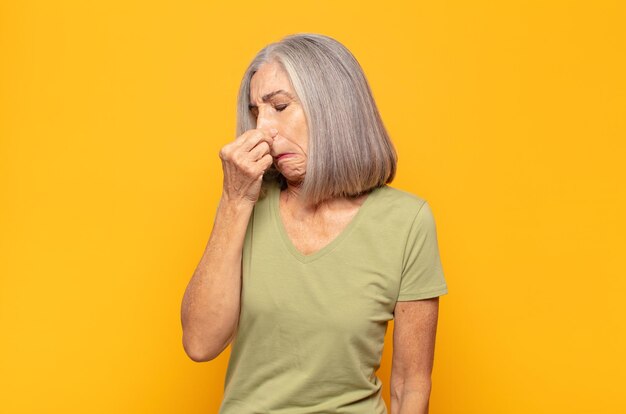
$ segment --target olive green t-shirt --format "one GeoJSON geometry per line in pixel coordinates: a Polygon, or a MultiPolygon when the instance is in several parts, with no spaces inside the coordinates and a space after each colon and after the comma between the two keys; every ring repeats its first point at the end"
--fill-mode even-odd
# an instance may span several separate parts
{"type": "Polygon", "coordinates": [[[279,185],[271,184],[265,197],[257,201],[247,228],[243,249],[241,307],[238,331],[233,341],[225,382],[224,395],[219,414],[308,414],[321,413],[386,414],[387,409],[381,395],[382,384],[375,371],[379,368],[388,321],[392,319],[396,302],[436,297],[448,293],[440,261],[434,217],[428,203],[418,196],[386,185],[372,191],[344,230],[325,247],[310,255],[299,253],[288,236],[279,213],[279,185]]]}

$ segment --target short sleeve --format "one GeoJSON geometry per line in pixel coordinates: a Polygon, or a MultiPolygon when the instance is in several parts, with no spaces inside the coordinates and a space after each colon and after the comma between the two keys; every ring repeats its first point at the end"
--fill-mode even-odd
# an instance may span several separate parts
{"type": "Polygon", "coordinates": [[[447,286],[444,276],[439,252],[435,222],[433,214],[428,202],[424,201],[413,220],[408,235],[404,251],[400,287],[397,301],[404,301],[424,299],[435,297],[448,293],[447,286]]]}

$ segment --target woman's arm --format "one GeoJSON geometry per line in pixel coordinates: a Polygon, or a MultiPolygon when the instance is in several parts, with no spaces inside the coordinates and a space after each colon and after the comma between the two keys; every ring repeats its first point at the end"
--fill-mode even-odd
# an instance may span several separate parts
{"type": "Polygon", "coordinates": [[[220,354],[229,344],[237,329],[240,307],[241,277],[241,263],[243,244],[246,230],[253,208],[253,204],[229,202],[223,196],[218,207],[212,232],[202,257],[185,292],[182,305],[183,345],[186,353],[193,360],[199,362],[212,360],[220,354]]]}
{"type": "Polygon", "coordinates": [[[393,348],[391,382],[391,414],[427,414],[429,409],[429,402],[431,387],[431,376],[433,365],[439,301],[437,296],[429,299],[410,301],[400,301],[396,303],[394,314],[393,348]]]}
{"type": "Polygon", "coordinates": [[[188,356],[194,361],[201,362],[212,360],[220,354],[228,345],[237,331],[240,308],[243,245],[248,224],[262,185],[263,174],[273,162],[270,150],[276,130],[269,131],[257,129],[247,131],[219,151],[224,173],[223,190],[211,234],[203,255],[184,294],[181,312],[181,318],[183,330],[183,346],[188,356]]]}

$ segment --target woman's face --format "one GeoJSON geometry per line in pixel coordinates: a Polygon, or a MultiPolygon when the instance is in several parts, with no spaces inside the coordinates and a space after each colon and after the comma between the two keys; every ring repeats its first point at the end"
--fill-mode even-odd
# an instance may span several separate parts
{"type": "Polygon", "coordinates": [[[250,85],[250,112],[256,119],[256,129],[269,129],[274,128],[278,130],[273,143],[270,153],[274,159],[274,165],[290,183],[299,183],[304,177],[306,169],[308,140],[308,130],[305,114],[298,98],[293,90],[287,74],[277,62],[264,63],[252,77],[250,85]]]}

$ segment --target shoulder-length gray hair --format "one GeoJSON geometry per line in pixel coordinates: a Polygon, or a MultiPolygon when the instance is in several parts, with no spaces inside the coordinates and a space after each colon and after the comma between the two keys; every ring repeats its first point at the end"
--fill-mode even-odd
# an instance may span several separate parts
{"type": "MultiPolygon", "coordinates": [[[[287,36],[277,42],[271,43],[258,52],[245,72],[240,87],[237,106],[237,136],[252,128],[256,128],[256,121],[249,109],[250,80],[263,63],[276,62],[285,70],[302,105],[308,127],[308,155],[305,174],[300,190],[301,195],[315,204],[334,197],[351,197],[360,195],[392,181],[396,173],[397,154],[381,118],[365,75],[359,63],[348,49],[335,39],[324,35],[308,33],[300,33],[287,36]]],[[[286,181],[273,164],[264,175],[264,186],[260,197],[265,196],[265,187],[268,181],[278,181],[284,190],[286,181]]]]}

